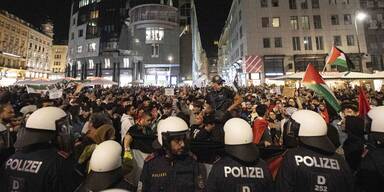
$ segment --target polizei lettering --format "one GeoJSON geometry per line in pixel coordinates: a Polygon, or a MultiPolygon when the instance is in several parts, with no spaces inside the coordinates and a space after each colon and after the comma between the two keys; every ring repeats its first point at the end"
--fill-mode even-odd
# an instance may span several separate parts
{"type": "Polygon", "coordinates": [[[225,177],[231,176],[237,178],[264,178],[264,176],[263,169],[258,167],[234,167],[224,166],[224,173],[225,177]]]}
{"type": "Polygon", "coordinates": [[[14,159],[11,159],[7,160],[5,168],[8,169],[25,172],[34,173],[38,173],[40,169],[43,162],[39,161],[25,160],[14,159]]]}
{"type": "Polygon", "coordinates": [[[306,156],[302,157],[304,156],[295,155],[295,157],[296,165],[299,166],[302,164],[303,164],[308,167],[316,167],[329,169],[340,170],[339,162],[335,159],[325,158],[319,157],[321,158],[306,156]]]}

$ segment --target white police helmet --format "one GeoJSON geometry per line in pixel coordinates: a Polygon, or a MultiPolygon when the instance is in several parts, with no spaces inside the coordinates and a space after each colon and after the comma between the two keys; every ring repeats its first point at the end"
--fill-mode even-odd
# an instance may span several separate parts
{"type": "Polygon", "coordinates": [[[251,126],[244,120],[240,118],[232,118],[225,123],[224,127],[224,131],[225,137],[224,135],[225,149],[226,153],[240,160],[247,162],[253,162],[259,160],[259,151],[257,147],[253,142],[253,134],[251,126]]]}
{"type": "Polygon", "coordinates": [[[54,141],[58,145],[58,149],[67,152],[71,152],[73,145],[73,140],[71,136],[72,128],[69,123],[68,115],[61,109],[56,107],[45,107],[37,110],[31,114],[27,120],[26,124],[24,129],[19,130],[18,134],[18,138],[14,145],[17,148],[22,148],[29,145],[37,143],[41,143],[54,141]]]}
{"type": "Polygon", "coordinates": [[[370,132],[384,133],[384,106],[379,106],[381,107],[375,107],[371,109],[368,113],[368,117],[372,120],[370,130],[370,132]]]}
{"type": "Polygon", "coordinates": [[[97,172],[107,172],[112,171],[122,166],[122,161],[121,157],[122,149],[121,145],[115,141],[111,140],[107,140],[99,144],[95,149],[91,157],[89,166],[92,171],[97,172]]]}
{"type": "Polygon", "coordinates": [[[298,136],[303,144],[316,148],[326,152],[332,153],[336,150],[335,147],[328,137],[327,134],[328,129],[327,125],[325,121],[321,116],[321,115],[313,111],[307,110],[300,110],[293,113],[290,119],[286,122],[285,127],[287,134],[292,135],[296,137],[298,136]]]}
{"type": "Polygon", "coordinates": [[[52,131],[56,131],[57,129],[58,122],[67,116],[67,114],[62,109],[55,107],[45,107],[37,110],[30,115],[26,123],[26,128],[30,129],[45,130],[52,131]]]}
{"type": "Polygon", "coordinates": [[[184,135],[188,135],[188,128],[189,130],[187,123],[182,119],[181,118],[172,116],[160,121],[158,124],[157,130],[158,136],[158,143],[162,146],[164,146],[165,142],[166,139],[169,143],[169,141],[172,137],[184,135]]]}

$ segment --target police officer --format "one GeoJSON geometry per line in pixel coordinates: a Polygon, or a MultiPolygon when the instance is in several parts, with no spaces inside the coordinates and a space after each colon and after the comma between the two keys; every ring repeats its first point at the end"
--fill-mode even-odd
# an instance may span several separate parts
{"type": "Polygon", "coordinates": [[[293,191],[300,192],[316,191],[339,192],[349,192],[354,190],[352,174],[345,160],[340,156],[334,153],[336,149],[327,136],[327,126],[324,120],[318,113],[307,110],[300,110],[293,113],[290,119],[284,125],[285,138],[290,137],[297,141],[298,147],[288,149],[283,156],[283,161],[278,173],[276,181],[276,192],[289,192],[293,191]]]}
{"type": "Polygon", "coordinates": [[[74,170],[73,164],[68,155],[64,150],[68,152],[72,144],[70,137],[70,127],[68,123],[67,115],[62,109],[54,107],[48,107],[39,109],[31,114],[27,121],[24,129],[19,130],[18,138],[15,144],[16,152],[6,160],[3,169],[0,173],[0,191],[17,191],[22,192],[27,191],[31,192],[54,191],[73,191],[78,185],[78,178],[74,170]],[[62,148],[62,151],[57,150],[62,148]]]}
{"type": "Polygon", "coordinates": [[[368,140],[366,147],[362,155],[363,157],[361,161],[360,167],[357,172],[357,178],[356,180],[359,186],[366,192],[378,192],[383,190],[384,176],[384,113],[384,106],[380,106],[371,109],[368,113],[369,120],[367,124],[367,128],[369,129],[368,140]]]}
{"type": "Polygon", "coordinates": [[[252,127],[244,120],[239,118],[232,118],[226,122],[224,126],[225,138],[225,156],[215,162],[208,178],[206,192],[213,192],[225,191],[232,192],[251,192],[262,191],[267,192],[272,191],[272,179],[264,161],[259,158],[259,150],[253,143],[252,127]]]}
{"type": "Polygon", "coordinates": [[[182,191],[189,192],[202,191],[205,185],[204,180],[205,173],[203,168],[200,166],[189,152],[187,148],[188,136],[189,134],[188,127],[185,121],[177,117],[168,117],[168,118],[159,122],[158,127],[158,133],[157,144],[160,149],[148,157],[145,162],[138,187],[138,191],[149,192],[178,192],[182,191]]]}
{"type": "Polygon", "coordinates": [[[4,92],[0,94],[0,165],[2,165],[7,158],[14,153],[13,142],[13,137],[15,132],[8,126],[10,121],[14,116],[14,110],[10,102],[11,97],[9,92],[4,92]]]}
{"type": "Polygon", "coordinates": [[[113,188],[116,189],[133,189],[129,183],[124,180],[124,176],[122,166],[122,157],[121,159],[122,148],[120,144],[113,140],[109,140],[103,142],[96,147],[92,155],[89,166],[91,170],[86,179],[76,192],[82,192],[99,191],[113,188]]]}

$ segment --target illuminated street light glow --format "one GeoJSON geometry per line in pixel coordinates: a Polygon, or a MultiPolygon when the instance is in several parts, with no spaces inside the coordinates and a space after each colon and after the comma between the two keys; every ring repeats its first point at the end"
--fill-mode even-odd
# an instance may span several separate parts
{"type": "Polygon", "coordinates": [[[368,15],[366,13],[362,12],[358,12],[356,15],[356,19],[360,21],[362,21],[366,19],[368,15]]]}

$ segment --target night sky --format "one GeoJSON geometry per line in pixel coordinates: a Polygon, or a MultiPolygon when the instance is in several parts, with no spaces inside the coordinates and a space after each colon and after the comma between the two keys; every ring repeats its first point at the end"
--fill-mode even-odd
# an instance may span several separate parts
{"type": "MultiPolygon", "coordinates": [[[[8,11],[23,19],[37,27],[39,27],[41,22],[48,18],[52,19],[54,22],[54,34],[55,32],[54,41],[56,43],[61,43],[68,39],[68,32],[71,0],[0,0],[0,8],[8,11]]],[[[209,58],[217,55],[217,47],[212,43],[216,40],[218,40],[228,14],[232,0],[195,0],[197,7],[197,11],[200,31],[203,45],[206,50],[209,58]]]]}

